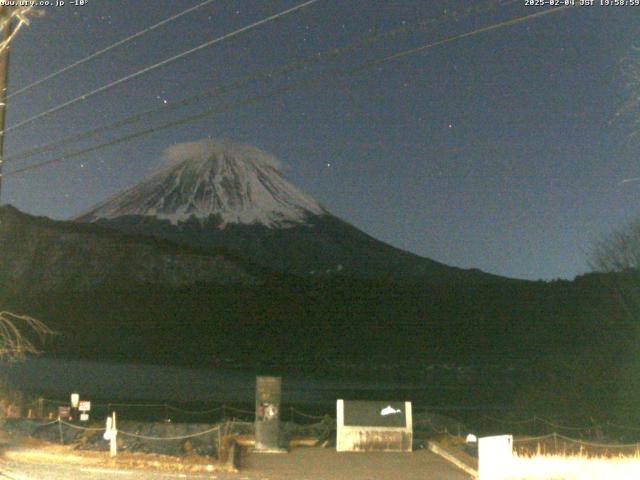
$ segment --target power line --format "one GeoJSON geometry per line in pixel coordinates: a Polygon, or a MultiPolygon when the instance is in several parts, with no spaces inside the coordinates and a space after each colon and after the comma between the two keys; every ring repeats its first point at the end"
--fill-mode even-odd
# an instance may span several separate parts
{"type": "Polygon", "coordinates": [[[25,92],[37,86],[73,69],[114,49],[143,36],[161,27],[209,4],[216,0],[206,0],[199,4],[182,11],[163,20],[134,34],[129,36],[91,54],[86,57],[68,65],[46,76],[15,91],[7,96],[8,99],[25,92]]]}
{"type": "Polygon", "coordinates": [[[213,115],[230,110],[235,107],[245,106],[260,102],[295,90],[303,86],[306,86],[335,77],[337,72],[311,80],[306,80],[278,89],[267,94],[254,96],[232,104],[212,109],[207,110],[201,113],[155,127],[144,130],[100,144],[65,154],[43,162],[21,168],[5,174],[4,177],[37,169],[44,166],[79,156],[111,146],[122,143],[160,131],[205,119],[213,115]]]}
{"type": "Polygon", "coordinates": [[[229,91],[241,88],[251,83],[270,78],[276,75],[292,72],[317,63],[372,44],[377,41],[427,27],[444,21],[487,12],[493,9],[513,3],[520,0],[507,0],[497,2],[493,1],[486,5],[471,7],[458,11],[447,13],[438,17],[421,22],[414,26],[403,26],[362,39],[346,46],[332,48],[326,51],[317,53],[300,60],[292,62],[282,67],[268,68],[225,85],[206,90],[176,101],[126,117],[120,120],[88,130],[67,136],[50,143],[33,147],[5,158],[5,162],[15,161],[55,150],[59,147],[80,141],[136,122],[156,113],[164,113],[187,105],[208,97],[213,97],[229,91]]]}
{"type": "Polygon", "coordinates": [[[569,8],[571,6],[569,5],[546,10],[520,17],[507,21],[492,25],[469,32],[451,37],[435,43],[400,52],[380,60],[380,63],[383,63],[417,53],[441,45],[454,41],[507,26],[514,25],[529,20],[569,8]]]}
{"type": "Polygon", "coordinates": [[[7,176],[19,174],[37,169],[72,158],[76,157],[164,130],[195,122],[229,110],[236,107],[250,105],[306,87],[347,75],[357,75],[386,63],[399,59],[460,39],[494,30],[499,28],[513,25],[549,14],[565,10],[567,7],[563,6],[519,17],[461,34],[456,35],[415,48],[402,51],[376,60],[370,61],[348,70],[335,70],[312,79],[299,81],[266,94],[253,96],[234,103],[207,110],[203,112],[147,129],[136,132],[104,143],[67,153],[46,161],[21,168],[5,174],[7,176]]]}
{"type": "Polygon", "coordinates": [[[5,134],[20,127],[30,124],[37,120],[50,115],[68,107],[111,89],[126,82],[130,81],[157,69],[168,65],[188,56],[221,42],[234,37],[259,26],[277,19],[309,6],[320,0],[309,0],[306,2],[298,5],[270,16],[221,36],[147,67],[77,97],[18,123],[0,132],[0,134],[5,134]]]}

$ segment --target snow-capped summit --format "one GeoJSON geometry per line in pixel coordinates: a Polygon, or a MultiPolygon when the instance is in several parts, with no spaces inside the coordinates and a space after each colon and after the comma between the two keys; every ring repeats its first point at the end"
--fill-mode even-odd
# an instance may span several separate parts
{"type": "Polygon", "coordinates": [[[78,218],[85,221],[105,220],[128,216],[153,217],[162,220],[169,220],[174,226],[193,217],[204,221],[212,217],[219,221],[218,227],[223,228],[229,224],[259,224],[271,228],[304,224],[308,215],[320,215],[327,213],[318,203],[286,180],[281,173],[281,164],[275,157],[252,146],[242,145],[223,140],[204,140],[174,145],[165,151],[166,166],[140,183],[93,208],[78,218]]]}

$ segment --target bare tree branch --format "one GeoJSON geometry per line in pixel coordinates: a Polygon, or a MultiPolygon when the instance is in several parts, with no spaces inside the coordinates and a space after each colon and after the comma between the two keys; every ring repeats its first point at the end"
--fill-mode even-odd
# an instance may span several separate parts
{"type": "Polygon", "coordinates": [[[626,314],[628,323],[640,334],[640,278],[640,219],[617,230],[595,242],[590,251],[588,263],[592,270],[606,274],[601,279],[608,284],[609,289],[617,294],[619,303],[623,308],[626,314]]]}
{"type": "Polygon", "coordinates": [[[0,311],[0,361],[9,362],[13,362],[24,359],[27,354],[36,355],[42,353],[25,334],[25,329],[30,332],[34,333],[41,343],[45,342],[47,338],[58,333],[51,329],[39,320],[25,315],[19,315],[6,311],[0,311]]]}
{"type": "Polygon", "coordinates": [[[640,48],[636,47],[632,47],[632,51],[630,55],[622,59],[622,74],[624,78],[624,86],[626,93],[626,99],[623,104],[619,107],[609,122],[609,124],[623,120],[625,125],[631,125],[630,137],[637,137],[640,133],[640,48]]]}

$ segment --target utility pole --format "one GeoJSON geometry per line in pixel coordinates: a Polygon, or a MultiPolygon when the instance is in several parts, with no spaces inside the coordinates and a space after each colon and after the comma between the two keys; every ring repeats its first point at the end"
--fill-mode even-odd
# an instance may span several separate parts
{"type": "Polygon", "coordinates": [[[3,27],[0,33],[0,43],[5,44],[5,48],[0,51],[0,206],[2,203],[2,181],[4,157],[4,149],[6,105],[8,82],[8,78],[10,49],[8,44],[13,28],[10,7],[2,6],[0,9],[0,23],[3,27]]]}

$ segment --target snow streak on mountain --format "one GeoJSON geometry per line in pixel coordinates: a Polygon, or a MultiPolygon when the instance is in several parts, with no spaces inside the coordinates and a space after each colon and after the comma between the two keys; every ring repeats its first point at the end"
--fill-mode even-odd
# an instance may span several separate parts
{"type": "Polygon", "coordinates": [[[224,141],[204,140],[171,146],[165,153],[168,165],[137,185],[106,201],[80,216],[79,220],[90,221],[128,216],[145,216],[170,221],[174,226],[193,217],[204,221],[212,217],[219,221],[219,229],[229,224],[260,224],[270,228],[291,226],[304,223],[308,216],[326,214],[325,210],[313,199],[288,182],[282,175],[280,162],[273,156],[254,147],[224,141]]]}

